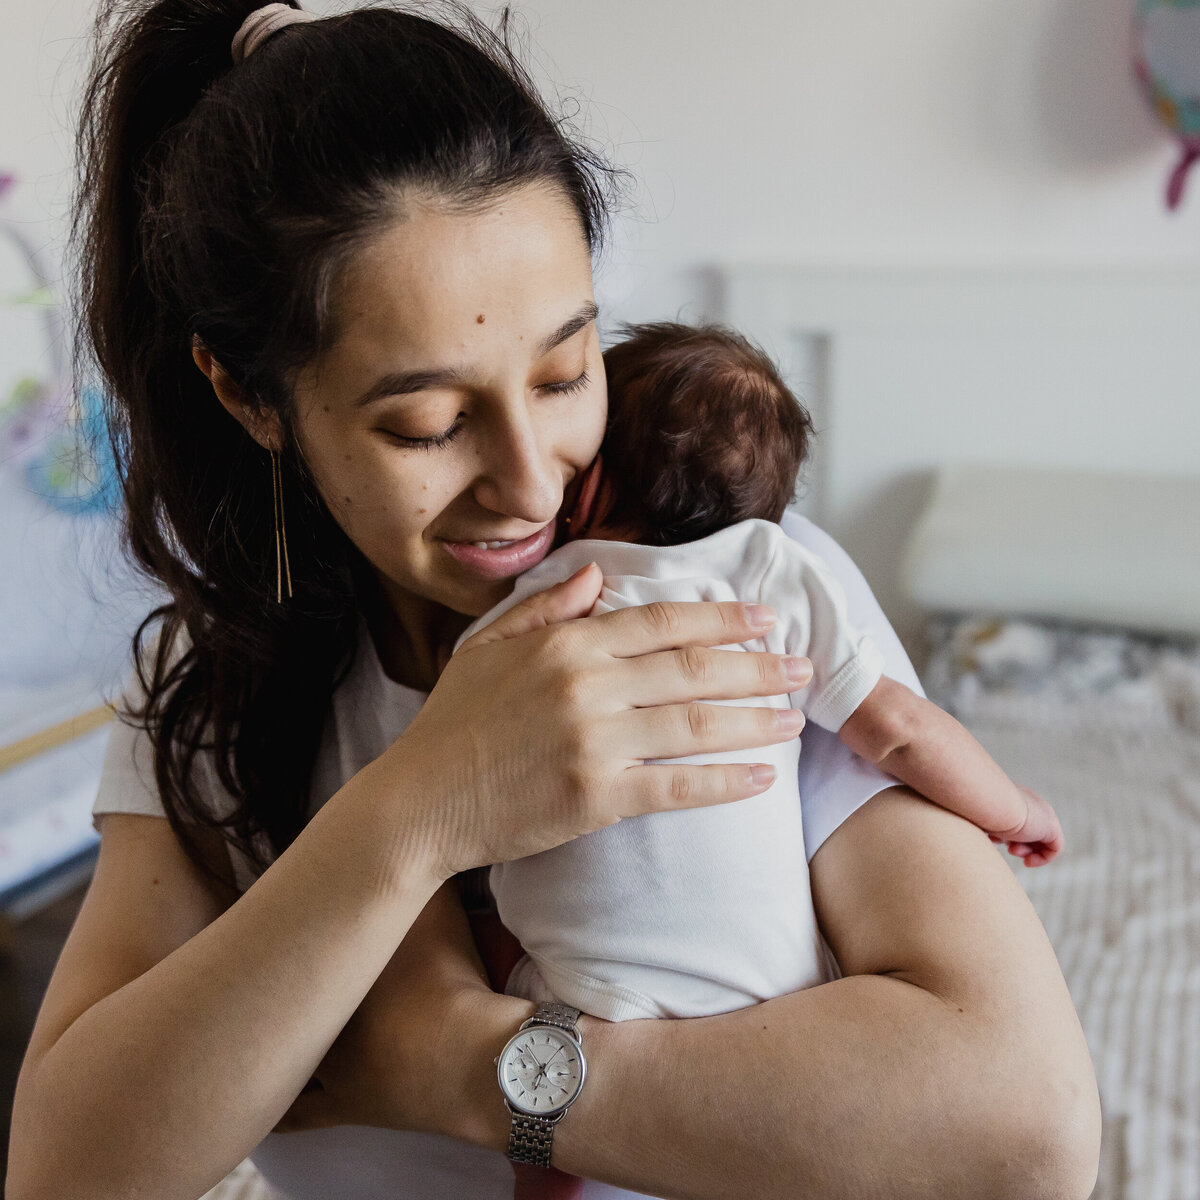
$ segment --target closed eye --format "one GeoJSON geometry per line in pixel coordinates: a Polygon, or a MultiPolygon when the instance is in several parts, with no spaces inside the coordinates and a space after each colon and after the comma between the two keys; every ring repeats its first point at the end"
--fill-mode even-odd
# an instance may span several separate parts
{"type": "Polygon", "coordinates": [[[388,430],[380,430],[384,435],[404,446],[424,450],[431,450],[448,444],[461,430],[463,426],[461,417],[447,430],[440,434],[422,438],[413,438],[398,434],[388,430]]]}
{"type": "Polygon", "coordinates": [[[553,394],[569,394],[583,390],[591,380],[585,369],[579,376],[572,380],[549,384],[541,385],[540,390],[549,392],[553,394]]]}
{"type": "MultiPolygon", "coordinates": [[[[462,413],[453,425],[441,434],[423,438],[406,437],[388,430],[381,430],[386,436],[405,446],[417,449],[431,450],[448,444],[462,430],[462,413]]],[[[573,394],[583,390],[591,381],[586,369],[576,379],[541,385],[538,390],[556,395],[573,394]]]]}

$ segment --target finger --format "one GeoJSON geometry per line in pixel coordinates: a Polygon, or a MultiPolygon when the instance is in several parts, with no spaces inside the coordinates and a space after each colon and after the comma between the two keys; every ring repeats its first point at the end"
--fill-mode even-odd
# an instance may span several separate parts
{"type": "Polygon", "coordinates": [[[626,658],[686,646],[731,646],[759,638],[774,625],[775,616],[767,606],[727,602],[696,601],[676,602],[661,601],[597,615],[589,619],[601,646],[613,656],[626,658]]]}
{"type": "Polygon", "coordinates": [[[766,791],[775,780],[776,772],[769,764],[655,765],[628,767],[617,780],[618,811],[621,818],[653,812],[711,806],[748,798],[766,791]]]}
{"type": "Polygon", "coordinates": [[[714,649],[700,646],[688,647],[644,655],[635,660],[624,659],[605,668],[603,684],[607,693],[613,697],[636,692],[639,707],[652,707],[698,700],[721,700],[785,694],[802,689],[812,682],[813,671],[810,659],[769,653],[714,649]]]}
{"type": "Polygon", "coordinates": [[[593,562],[582,568],[565,581],[525,598],[463,644],[461,650],[517,636],[564,621],[588,616],[603,586],[603,576],[597,564],[593,562]]]}
{"type": "Polygon", "coordinates": [[[640,760],[681,758],[693,755],[747,751],[751,748],[786,742],[797,736],[804,724],[804,714],[794,709],[711,704],[694,702],[633,710],[611,717],[618,732],[618,743],[632,757],[640,760]]]}

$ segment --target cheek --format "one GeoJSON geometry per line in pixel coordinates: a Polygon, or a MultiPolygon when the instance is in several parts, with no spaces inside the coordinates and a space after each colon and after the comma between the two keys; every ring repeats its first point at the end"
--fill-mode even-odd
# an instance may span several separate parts
{"type": "Polygon", "coordinates": [[[421,529],[432,518],[441,502],[435,473],[425,464],[406,461],[403,454],[393,451],[381,442],[355,440],[353,445],[332,439],[325,440],[319,453],[308,453],[308,460],[319,492],[334,518],[350,539],[364,549],[368,543],[378,546],[421,529]]]}
{"type": "Polygon", "coordinates": [[[604,433],[607,417],[607,393],[602,381],[600,387],[586,397],[580,408],[575,413],[570,425],[572,448],[575,456],[585,465],[590,462],[600,448],[604,433]]]}

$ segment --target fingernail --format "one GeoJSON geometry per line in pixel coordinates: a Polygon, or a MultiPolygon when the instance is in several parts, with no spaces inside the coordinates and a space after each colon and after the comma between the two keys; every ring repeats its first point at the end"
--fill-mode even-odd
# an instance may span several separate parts
{"type": "Polygon", "coordinates": [[[776,710],[777,718],[781,730],[790,733],[796,733],[803,727],[805,720],[803,713],[797,710],[789,708],[776,710]]]}
{"type": "Polygon", "coordinates": [[[774,624],[777,616],[772,609],[766,606],[757,604],[753,604],[745,606],[745,614],[749,623],[756,628],[767,628],[774,624]]]}
{"type": "Polygon", "coordinates": [[[579,577],[593,566],[596,565],[594,560],[581,568],[571,576],[568,578],[567,583],[579,577]]]}
{"type": "Polygon", "coordinates": [[[768,765],[755,765],[750,768],[750,775],[752,783],[755,787],[763,788],[773,783],[776,777],[776,772],[774,768],[768,765]]]}
{"type": "Polygon", "coordinates": [[[797,657],[787,656],[783,661],[785,672],[789,680],[795,683],[808,683],[813,673],[809,660],[797,657]]]}

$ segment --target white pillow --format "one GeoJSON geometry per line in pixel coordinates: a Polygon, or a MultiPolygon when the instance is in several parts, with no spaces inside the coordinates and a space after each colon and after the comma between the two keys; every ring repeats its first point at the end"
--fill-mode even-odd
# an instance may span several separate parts
{"type": "Polygon", "coordinates": [[[1077,470],[962,464],[938,470],[931,499],[908,539],[901,565],[902,584],[915,602],[929,610],[1036,615],[1169,634],[1200,634],[1200,478],[1150,476],[1077,470]]]}

